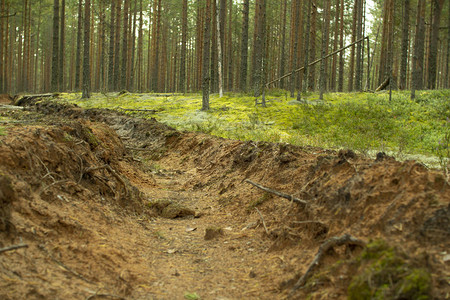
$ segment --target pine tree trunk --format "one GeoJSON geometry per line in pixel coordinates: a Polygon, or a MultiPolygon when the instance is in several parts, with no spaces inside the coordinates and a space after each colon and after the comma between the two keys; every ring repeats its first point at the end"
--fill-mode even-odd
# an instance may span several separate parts
{"type": "Polygon", "coordinates": [[[291,30],[291,60],[292,74],[290,78],[290,97],[294,97],[296,85],[298,81],[297,80],[297,74],[293,71],[297,69],[297,58],[299,35],[298,28],[299,30],[299,17],[301,12],[300,5],[300,0],[293,0],[292,5],[293,3],[293,20],[291,30]]]}
{"type": "Polygon", "coordinates": [[[112,0],[111,3],[110,25],[109,38],[110,43],[109,46],[109,53],[108,58],[109,56],[108,71],[108,91],[112,91],[115,90],[114,83],[114,68],[115,62],[114,64],[115,52],[115,23],[116,5],[116,1],[112,0]]]}
{"type": "MultiPolygon", "coordinates": [[[[350,92],[354,90],[354,79],[355,59],[355,48],[354,44],[351,48],[350,60],[349,73],[348,89],[350,92]]],[[[358,4],[359,0],[354,0],[353,14],[352,27],[352,34],[351,41],[353,44],[356,40],[357,30],[357,18],[358,4]]]]}
{"type": "Polygon", "coordinates": [[[227,79],[228,85],[228,90],[232,90],[233,88],[233,82],[234,78],[233,73],[233,60],[234,62],[233,55],[233,48],[232,41],[233,33],[232,29],[233,19],[233,1],[229,0],[229,11],[228,32],[228,39],[227,43],[228,55],[228,59],[227,63],[228,67],[228,81],[227,79]]]}
{"type": "Polygon", "coordinates": [[[78,12],[77,33],[77,37],[76,39],[77,43],[76,49],[75,68],[75,90],[80,90],[81,86],[81,69],[82,37],[82,5],[82,0],[79,0],[78,5],[78,12]]]}
{"type": "Polygon", "coordinates": [[[408,65],[408,56],[409,34],[409,18],[410,4],[410,0],[404,0],[402,3],[403,18],[402,19],[402,32],[401,55],[400,78],[399,88],[402,90],[406,89],[407,71],[408,65]]]}
{"type": "MultiPolygon", "coordinates": [[[[340,0],[336,0],[335,7],[335,22],[334,27],[335,25],[334,35],[333,52],[337,50],[338,42],[339,30],[340,0]]],[[[330,83],[330,90],[335,91],[336,89],[336,84],[337,64],[337,59],[339,58],[335,54],[332,58],[332,65],[330,83]]]]}
{"type": "MultiPolygon", "coordinates": [[[[305,10],[306,14],[306,26],[305,33],[306,31],[305,42],[305,50],[304,71],[303,69],[304,79],[302,89],[303,92],[306,92],[308,85],[309,87],[310,81],[309,73],[311,70],[308,66],[310,59],[312,60],[314,59],[313,48],[315,52],[315,40],[311,39],[313,35],[315,39],[315,34],[312,30],[311,23],[315,23],[314,17],[311,22],[311,6],[312,4],[310,0],[304,2],[307,7],[305,10]],[[311,54],[311,59],[310,57],[311,54]]],[[[313,25],[315,28],[315,24],[313,25]]]]}
{"type": "MultiPolygon", "coordinates": [[[[322,30],[323,35],[322,40],[322,58],[326,56],[328,44],[329,42],[329,16],[330,0],[325,0],[324,19],[322,30]]],[[[326,59],[322,59],[320,68],[320,100],[323,100],[323,96],[326,89],[326,81],[325,64],[325,60],[326,59]]]]}
{"type": "MultiPolygon", "coordinates": [[[[341,51],[339,55],[339,69],[338,88],[338,92],[343,92],[344,82],[344,51],[341,51]]],[[[340,13],[340,21],[341,19],[340,26],[340,42],[339,40],[340,49],[344,47],[344,0],[341,0],[340,5],[341,8],[340,13]]]]}
{"type": "Polygon", "coordinates": [[[58,83],[60,92],[61,91],[65,91],[64,82],[64,64],[65,42],[65,0],[61,0],[61,8],[60,29],[60,35],[59,56],[59,65],[58,63],[59,69],[59,78],[58,76],[59,81],[58,83]]]}
{"type": "MultiPolygon", "coordinates": [[[[313,3],[312,8],[311,20],[310,39],[310,43],[309,41],[310,46],[309,55],[311,55],[310,60],[310,61],[314,61],[316,56],[316,36],[317,14],[317,7],[313,3]]],[[[308,82],[308,84],[307,89],[311,91],[315,90],[316,72],[316,66],[314,65],[309,67],[308,82]]]]}
{"type": "MultiPolygon", "coordinates": [[[[6,34],[4,34],[4,24],[5,26],[4,17],[0,18],[0,94],[6,93],[6,91],[4,87],[4,71],[5,67],[4,61],[5,63],[6,59],[4,59],[4,52],[3,54],[4,45],[3,41],[4,39],[4,35],[6,36],[6,34]]],[[[0,6],[2,13],[5,12],[5,0],[1,0],[0,5],[0,6]]]]}
{"type": "Polygon", "coordinates": [[[82,98],[90,98],[91,79],[90,76],[90,33],[91,35],[90,28],[90,0],[85,0],[85,4],[84,27],[84,43],[83,66],[83,79],[82,98]]]}
{"type": "Polygon", "coordinates": [[[121,36],[120,32],[121,26],[121,18],[122,0],[117,0],[116,8],[115,25],[116,25],[115,34],[114,64],[114,90],[117,90],[116,91],[120,89],[120,81],[121,77],[120,70],[120,46],[121,36]]]}
{"type": "Polygon", "coordinates": [[[248,43],[249,21],[249,0],[243,0],[243,21],[241,45],[241,53],[240,76],[240,90],[244,92],[247,91],[247,79],[248,57],[248,43]]]}
{"type": "Polygon", "coordinates": [[[202,93],[202,106],[201,110],[205,111],[209,110],[209,101],[210,79],[210,68],[209,70],[210,65],[211,27],[211,0],[206,0],[205,22],[204,26],[203,49],[203,60],[202,65],[203,63],[202,93]]]}
{"type": "Polygon", "coordinates": [[[128,50],[128,27],[129,19],[128,21],[129,15],[128,11],[129,9],[129,0],[124,0],[123,21],[122,47],[121,67],[120,78],[121,78],[120,83],[120,89],[126,89],[127,76],[128,64],[127,66],[128,50]]]}
{"type": "Polygon", "coordinates": [[[58,65],[59,61],[59,0],[54,0],[53,11],[53,29],[52,60],[52,67],[51,86],[51,90],[54,92],[58,91],[58,87],[59,67],[58,65]]]}
{"type": "Polygon", "coordinates": [[[255,13],[255,35],[253,55],[254,55],[253,76],[253,80],[254,96],[257,97],[262,94],[261,86],[262,88],[263,72],[263,56],[265,44],[264,37],[265,39],[265,0],[259,0],[256,2],[255,13]]]}
{"type": "Polygon", "coordinates": [[[414,99],[416,90],[421,90],[423,87],[423,73],[424,51],[424,45],[425,43],[424,39],[425,27],[425,0],[418,0],[417,16],[416,25],[416,30],[414,46],[414,52],[412,66],[412,73],[411,94],[411,98],[414,99]]]}
{"type": "MultiPolygon", "coordinates": [[[[443,8],[444,0],[432,0],[433,14],[432,24],[431,31],[431,39],[429,47],[428,64],[428,89],[436,89],[437,67],[438,43],[439,35],[439,30],[441,14],[443,8]]],[[[446,29],[450,31],[450,28],[446,29]]]]}
{"type": "Polygon", "coordinates": [[[138,34],[139,36],[138,41],[138,45],[137,66],[137,88],[138,92],[142,92],[143,88],[142,82],[143,80],[143,57],[143,9],[142,0],[140,0],[139,3],[139,25],[138,34]]]}
{"type": "MultiPolygon", "coordinates": [[[[363,55],[363,43],[361,42],[357,44],[356,51],[356,57],[355,86],[355,90],[357,91],[361,91],[362,89],[363,65],[363,61],[362,63],[363,55]]],[[[357,8],[357,40],[361,40],[363,33],[363,1],[361,0],[357,0],[358,3],[357,8]]]]}
{"type": "Polygon", "coordinates": [[[180,92],[185,93],[186,93],[186,54],[187,32],[187,11],[188,7],[187,0],[182,0],[182,35],[181,50],[180,71],[179,86],[178,88],[180,92]]]}
{"type": "Polygon", "coordinates": [[[222,27],[221,24],[220,18],[219,5],[218,0],[213,0],[216,1],[216,7],[215,16],[217,32],[217,55],[218,69],[217,67],[218,73],[218,78],[219,98],[223,97],[223,88],[222,67],[222,32],[220,31],[222,27]]]}
{"type": "MultiPolygon", "coordinates": [[[[282,9],[281,22],[282,20],[281,30],[280,61],[280,72],[279,72],[281,76],[285,74],[285,69],[286,59],[285,54],[286,34],[286,29],[287,9],[287,0],[283,0],[282,5],[282,9]]],[[[285,88],[285,80],[281,78],[280,83],[280,88],[283,89],[285,88]]]]}

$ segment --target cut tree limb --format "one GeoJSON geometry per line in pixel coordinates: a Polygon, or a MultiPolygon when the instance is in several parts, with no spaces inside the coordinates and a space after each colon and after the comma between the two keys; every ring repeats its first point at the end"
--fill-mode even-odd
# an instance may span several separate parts
{"type": "Polygon", "coordinates": [[[313,261],[312,261],[304,275],[300,278],[292,289],[291,294],[295,292],[298,289],[304,286],[307,280],[308,280],[318,267],[321,261],[327,252],[334,247],[338,246],[347,245],[354,245],[362,247],[365,247],[365,242],[359,239],[355,238],[348,234],[346,234],[340,237],[333,237],[327,240],[320,246],[318,251],[313,261]]]}
{"type": "Polygon", "coordinates": [[[0,249],[0,253],[1,253],[14,250],[22,248],[27,248],[28,246],[29,245],[25,244],[21,243],[23,244],[19,244],[6,247],[0,249]]]}
{"type": "Polygon", "coordinates": [[[390,77],[391,76],[387,77],[379,87],[377,87],[376,92],[378,92],[386,88],[390,82],[390,77]]]}
{"type": "Polygon", "coordinates": [[[280,192],[263,186],[248,179],[247,179],[244,181],[255,186],[260,189],[286,199],[290,200],[299,204],[303,206],[306,206],[308,203],[306,201],[296,198],[291,195],[280,192]]]}
{"type": "MultiPolygon", "coordinates": [[[[369,39],[368,35],[346,46],[331,53],[308,64],[308,67],[316,64],[327,58],[332,56],[356,44],[361,42],[365,39],[369,39]]],[[[270,86],[269,85],[281,80],[305,69],[303,68],[305,67],[301,67],[291,72],[280,77],[265,84],[266,87],[270,86]]]]}

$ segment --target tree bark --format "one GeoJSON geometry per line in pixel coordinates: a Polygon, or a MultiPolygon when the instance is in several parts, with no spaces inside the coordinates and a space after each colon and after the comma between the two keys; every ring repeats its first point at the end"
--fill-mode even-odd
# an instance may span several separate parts
{"type": "Polygon", "coordinates": [[[65,0],[61,0],[61,7],[60,28],[60,32],[59,59],[59,64],[58,62],[59,72],[58,70],[59,75],[58,80],[59,90],[64,91],[65,91],[65,85],[64,87],[65,82],[64,65],[65,41],[65,0]]]}
{"type": "Polygon", "coordinates": [[[244,92],[247,90],[247,79],[248,57],[248,43],[249,21],[249,0],[243,0],[243,8],[242,12],[243,14],[243,18],[241,46],[241,54],[240,75],[240,90],[244,92]]]}
{"type": "Polygon", "coordinates": [[[407,77],[408,60],[409,28],[409,20],[410,4],[410,0],[404,0],[402,3],[402,10],[403,14],[402,23],[402,35],[401,52],[401,56],[400,77],[399,88],[402,90],[406,89],[407,83],[406,85],[407,77]]]}
{"type": "Polygon", "coordinates": [[[305,32],[306,34],[304,48],[305,46],[304,68],[303,72],[304,76],[304,79],[302,87],[302,92],[306,92],[307,88],[311,83],[311,79],[308,73],[308,66],[311,54],[311,60],[314,60],[314,56],[313,51],[315,51],[315,34],[312,30],[313,26],[315,31],[315,7],[313,10],[313,19],[311,22],[311,4],[312,6],[311,0],[303,2],[307,5],[306,14],[306,27],[305,32]],[[314,35],[314,41],[312,37],[313,37],[314,35]]]}
{"type": "Polygon", "coordinates": [[[217,51],[218,73],[218,78],[219,98],[223,97],[223,92],[222,61],[222,35],[221,28],[223,29],[221,25],[220,15],[219,10],[219,5],[218,0],[213,0],[216,1],[216,7],[215,16],[217,32],[217,51]]]}
{"type": "Polygon", "coordinates": [[[425,0],[418,0],[417,16],[416,23],[416,30],[414,46],[414,52],[413,59],[412,68],[411,98],[414,99],[416,90],[421,90],[423,87],[423,71],[424,53],[424,49],[425,17],[425,0]]]}
{"type": "Polygon", "coordinates": [[[186,93],[186,52],[187,46],[186,48],[187,38],[187,11],[188,7],[187,0],[182,0],[182,20],[181,24],[182,28],[182,36],[181,49],[180,70],[179,86],[178,88],[180,92],[185,93],[186,93]]]}
{"type": "Polygon", "coordinates": [[[116,4],[116,0],[111,0],[111,4],[110,27],[110,31],[109,38],[110,42],[109,47],[109,54],[108,75],[108,90],[111,91],[115,90],[114,83],[114,70],[115,62],[114,64],[115,52],[115,24],[116,4]]]}
{"type": "MultiPolygon", "coordinates": [[[[343,92],[344,84],[344,51],[341,51],[339,55],[339,69],[338,88],[338,92],[343,92]]],[[[340,13],[340,39],[339,43],[341,48],[345,47],[344,46],[344,0],[341,0],[340,5],[341,8],[340,13]]]]}
{"type": "Polygon", "coordinates": [[[59,0],[54,0],[53,9],[53,36],[52,41],[53,39],[52,50],[52,67],[51,86],[51,90],[54,92],[58,91],[59,71],[59,65],[58,67],[59,59],[59,4],[59,0]]]}
{"type": "Polygon", "coordinates": [[[206,0],[206,5],[204,30],[203,51],[203,62],[202,97],[202,106],[201,110],[205,111],[209,110],[209,100],[210,78],[210,72],[209,68],[210,64],[210,59],[211,25],[211,0],[206,0]]]}
{"type": "Polygon", "coordinates": [[[128,31],[129,15],[128,11],[129,11],[130,0],[124,0],[123,21],[122,47],[121,68],[121,74],[120,89],[126,89],[127,81],[127,71],[129,67],[127,63],[128,59],[128,31]]]}
{"type": "Polygon", "coordinates": [[[91,79],[90,76],[90,19],[90,0],[85,0],[85,4],[84,27],[84,43],[83,66],[83,81],[82,98],[90,98],[91,79]]]}
{"type": "MultiPolygon", "coordinates": [[[[431,31],[431,39],[429,47],[428,64],[428,89],[436,89],[437,67],[438,45],[439,34],[439,30],[441,14],[443,8],[444,0],[432,0],[433,14],[432,24],[431,31]]],[[[450,31],[450,28],[446,29],[450,31]]]]}
{"type": "Polygon", "coordinates": [[[322,41],[322,57],[320,73],[320,100],[323,100],[323,96],[326,89],[326,83],[325,62],[325,58],[329,41],[329,16],[330,4],[330,0],[325,0],[324,6],[325,5],[323,28],[322,30],[323,34],[322,41]]]}

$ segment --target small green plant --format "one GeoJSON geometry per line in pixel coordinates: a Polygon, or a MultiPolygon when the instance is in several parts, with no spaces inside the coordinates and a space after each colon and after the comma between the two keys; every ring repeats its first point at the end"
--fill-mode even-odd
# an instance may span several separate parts
{"type": "Polygon", "coordinates": [[[199,295],[198,294],[194,292],[194,293],[187,292],[184,294],[184,298],[188,300],[197,300],[201,299],[199,295]]]}

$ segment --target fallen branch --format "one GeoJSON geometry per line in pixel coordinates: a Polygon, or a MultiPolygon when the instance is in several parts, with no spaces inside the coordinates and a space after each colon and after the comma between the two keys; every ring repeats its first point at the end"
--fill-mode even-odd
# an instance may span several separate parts
{"type": "Polygon", "coordinates": [[[308,204],[306,201],[296,198],[291,195],[280,192],[263,186],[248,179],[247,179],[244,181],[255,186],[260,189],[278,196],[292,201],[302,205],[302,206],[306,206],[308,204]]]}
{"type": "Polygon", "coordinates": [[[309,220],[307,221],[292,221],[292,223],[297,224],[318,224],[322,225],[326,227],[327,225],[320,221],[309,220]]]}
{"type": "Polygon", "coordinates": [[[361,240],[357,239],[353,237],[348,234],[346,234],[340,237],[333,237],[325,241],[319,248],[318,252],[305,273],[297,282],[291,291],[291,294],[301,287],[303,287],[306,282],[311,276],[317,268],[325,255],[328,251],[334,247],[338,246],[347,245],[354,245],[362,247],[365,247],[365,242],[361,240]]]}
{"type": "Polygon", "coordinates": [[[267,228],[262,214],[259,210],[259,209],[255,207],[255,209],[258,213],[259,214],[262,221],[263,226],[267,235],[269,236],[270,234],[267,228]]]}
{"type": "Polygon", "coordinates": [[[376,92],[378,92],[384,89],[389,85],[390,81],[390,77],[387,77],[377,88],[375,91],[376,92]]]}
{"type": "Polygon", "coordinates": [[[128,109],[120,107],[118,109],[125,111],[129,111],[144,112],[156,113],[157,111],[158,110],[150,109],[128,109]]]}
{"type": "Polygon", "coordinates": [[[85,169],[84,173],[87,173],[102,169],[105,169],[109,171],[124,187],[127,195],[128,197],[128,191],[127,186],[125,182],[120,175],[115,172],[111,167],[110,165],[105,164],[105,165],[93,167],[88,167],[90,168],[85,169]]]}
{"type": "Polygon", "coordinates": [[[29,246],[26,244],[21,243],[23,244],[19,244],[6,247],[2,248],[0,248],[0,253],[1,253],[14,250],[22,248],[26,248],[29,246]]]}

